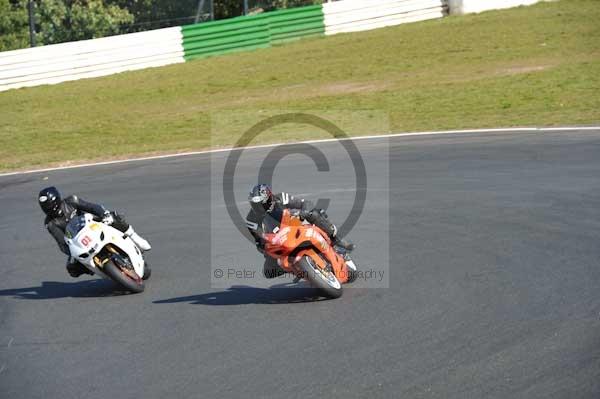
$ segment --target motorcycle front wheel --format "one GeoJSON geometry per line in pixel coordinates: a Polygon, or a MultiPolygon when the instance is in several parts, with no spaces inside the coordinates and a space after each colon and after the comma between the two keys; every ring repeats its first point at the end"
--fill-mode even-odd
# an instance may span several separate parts
{"type": "Polygon", "coordinates": [[[105,273],[115,282],[123,287],[128,291],[135,293],[139,293],[143,292],[145,288],[144,283],[141,278],[131,271],[124,268],[119,267],[113,259],[112,257],[103,267],[104,274],[105,273]]]}
{"type": "Polygon", "coordinates": [[[319,289],[323,293],[325,297],[332,298],[339,298],[343,292],[342,286],[333,272],[320,269],[312,259],[308,256],[305,256],[300,260],[299,265],[303,273],[303,277],[309,281],[314,287],[319,289]]]}

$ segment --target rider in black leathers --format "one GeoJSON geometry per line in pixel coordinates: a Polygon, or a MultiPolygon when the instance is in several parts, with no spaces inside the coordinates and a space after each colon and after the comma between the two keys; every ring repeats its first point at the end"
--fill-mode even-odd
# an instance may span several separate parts
{"type": "MultiPolygon", "coordinates": [[[[324,210],[315,208],[310,202],[301,198],[297,198],[287,193],[273,194],[271,188],[265,184],[258,184],[252,190],[249,195],[249,201],[251,209],[246,219],[247,227],[254,238],[258,250],[264,254],[264,243],[261,237],[261,228],[264,217],[282,214],[277,210],[286,209],[290,209],[294,214],[325,231],[329,236],[334,244],[344,248],[349,251],[354,250],[354,244],[344,239],[337,236],[337,227],[328,219],[324,210]]],[[[273,278],[281,275],[285,272],[277,264],[276,260],[265,254],[265,262],[263,268],[263,272],[266,278],[273,278]]]]}
{"type": "Polygon", "coordinates": [[[83,213],[89,213],[97,217],[102,218],[103,222],[110,225],[120,231],[129,236],[133,241],[143,252],[151,249],[150,243],[138,235],[122,216],[113,211],[110,211],[100,205],[88,202],[74,195],[67,197],[63,200],[59,191],[54,187],[48,187],[41,190],[38,196],[38,201],[46,216],[44,224],[49,232],[56,241],[61,251],[69,256],[66,267],[67,271],[73,277],[77,277],[83,274],[94,274],[77,261],[70,253],[69,248],[64,240],[65,229],[68,223],[73,217],[83,213]]]}

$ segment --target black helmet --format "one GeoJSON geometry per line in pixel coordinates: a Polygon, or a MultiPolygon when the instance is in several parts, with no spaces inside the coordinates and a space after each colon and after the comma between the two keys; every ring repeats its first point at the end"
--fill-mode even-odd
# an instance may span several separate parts
{"type": "Polygon", "coordinates": [[[60,208],[62,201],[60,193],[55,186],[51,186],[53,187],[48,187],[41,190],[38,196],[38,201],[42,210],[43,210],[46,215],[53,217],[60,215],[60,208]]]}
{"type": "Polygon", "coordinates": [[[251,191],[248,198],[250,204],[253,210],[259,215],[265,214],[266,212],[270,210],[273,204],[273,196],[272,192],[271,187],[265,184],[257,184],[251,191]]]}

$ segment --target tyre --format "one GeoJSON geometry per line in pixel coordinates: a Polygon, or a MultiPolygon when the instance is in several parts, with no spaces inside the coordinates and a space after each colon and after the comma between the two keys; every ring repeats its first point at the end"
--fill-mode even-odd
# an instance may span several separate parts
{"type": "Polygon", "coordinates": [[[142,280],[148,280],[151,276],[152,272],[150,267],[146,261],[144,268],[144,273],[142,277],[142,280]]]}
{"type": "Polygon", "coordinates": [[[332,298],[338,298],[343,294],[343,289],[341,284],[336,277],[333,272],[325,272],[318,268],[312,259],[307,256],[305,256],[300,260],[299,265],[303,273],[303,277],[309,281],[313,286],[321,291],[325,297],[332,298]]]}
{"type": "Polygon", "coordinates": [[[144,284],[141,278],[135,274],[135,272],[131,270],[116,265],[122,262],[116,261],[114,256],[104,265],[103,270],[105,274],[106,274],[118,284],[120,285],[128,291],[135,293],[140,293],[144,291],[144,284]],[[132,272],[137,278],[132,277],[131,274],[132,272]]]}

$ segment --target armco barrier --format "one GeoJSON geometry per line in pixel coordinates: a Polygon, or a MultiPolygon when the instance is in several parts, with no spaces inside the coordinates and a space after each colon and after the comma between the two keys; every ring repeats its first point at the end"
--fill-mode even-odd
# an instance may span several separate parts
{"type": "Polygon", "coordinates": [[[444,0],[382,0],[378,1],[366,0],[346,0],[332,3],[327,3],[323,5],[325,21],[325,34],[330,35],[345,32],[351,32],[367,30],[406,23],[444,17],[447,8],[444,0]]]}
{"type": "Polygon", "coordinates": [[[449,0],[450,14],[459,14],[476,13],[489,10],[508,8],[525,5],[531,5],[543,0],[488,0],[484,1],[480,0],[449,0]]]}
{"type": "Polygon", "coordinates": [[[66,43],[0,53],[0,91],[20,87],[33,86],[107,75],[120,72],[156,66],[160,66],[208,56],[267,47],[306,36],[323,34],[324,30],[322,6],[318,5],[204,23],[90,40],[66,43]]]}
{"type": "Polygon", "coordinates": [[[271,45],[312,35],[324,34],[323,16],[322,7],[318,5],[271,12],[261,14],[186,26],[182,26],[183,44],[186,60],[190,60],[208,56],[267,47],[271,45]]]}
{"type": "Polygon", "coordinates": [[[325,34],[323,7],[321,5],[276,11],[269,13],[269,30],[271,37],[271,43],[276,44],[309,36],[325,34]]]}
{"type": "Polygon", "coordinates": [[[308,36],[368,30],[405,23],[443,17],[448,11],[448,1],[451,13],[476,12],[488,9],[535,3],[540,0],[343,0],[319,5],[283,10],[225,20],[96,39],[4,52],[0,52],[0,91],[22,87],[50,84],[85,78],[102,76],[127,71],[171,64],[208,56],[267,47],[308,36]]]}
{"type": "Polygon", "coordinates": [[[183,46],[185,53],[185,59],[189,60],[205,56],[225,53],[235,51],[248,50],[270,46],[270,37],[268,27],[268,14],[253,15],[255,16],[239,17],[225,20],[185,26],[182,27],[183,39],[183,46]]]}
{"type": "Polygon", "coordinates": [[[0,91],[14,88],[56,83],[85,78],[103,76],[121,72],[175,63],[184,62],[181,31],[179,27],[157,30],[110,37],[51,45],[30,49],[0,52],[0,91]]]}

